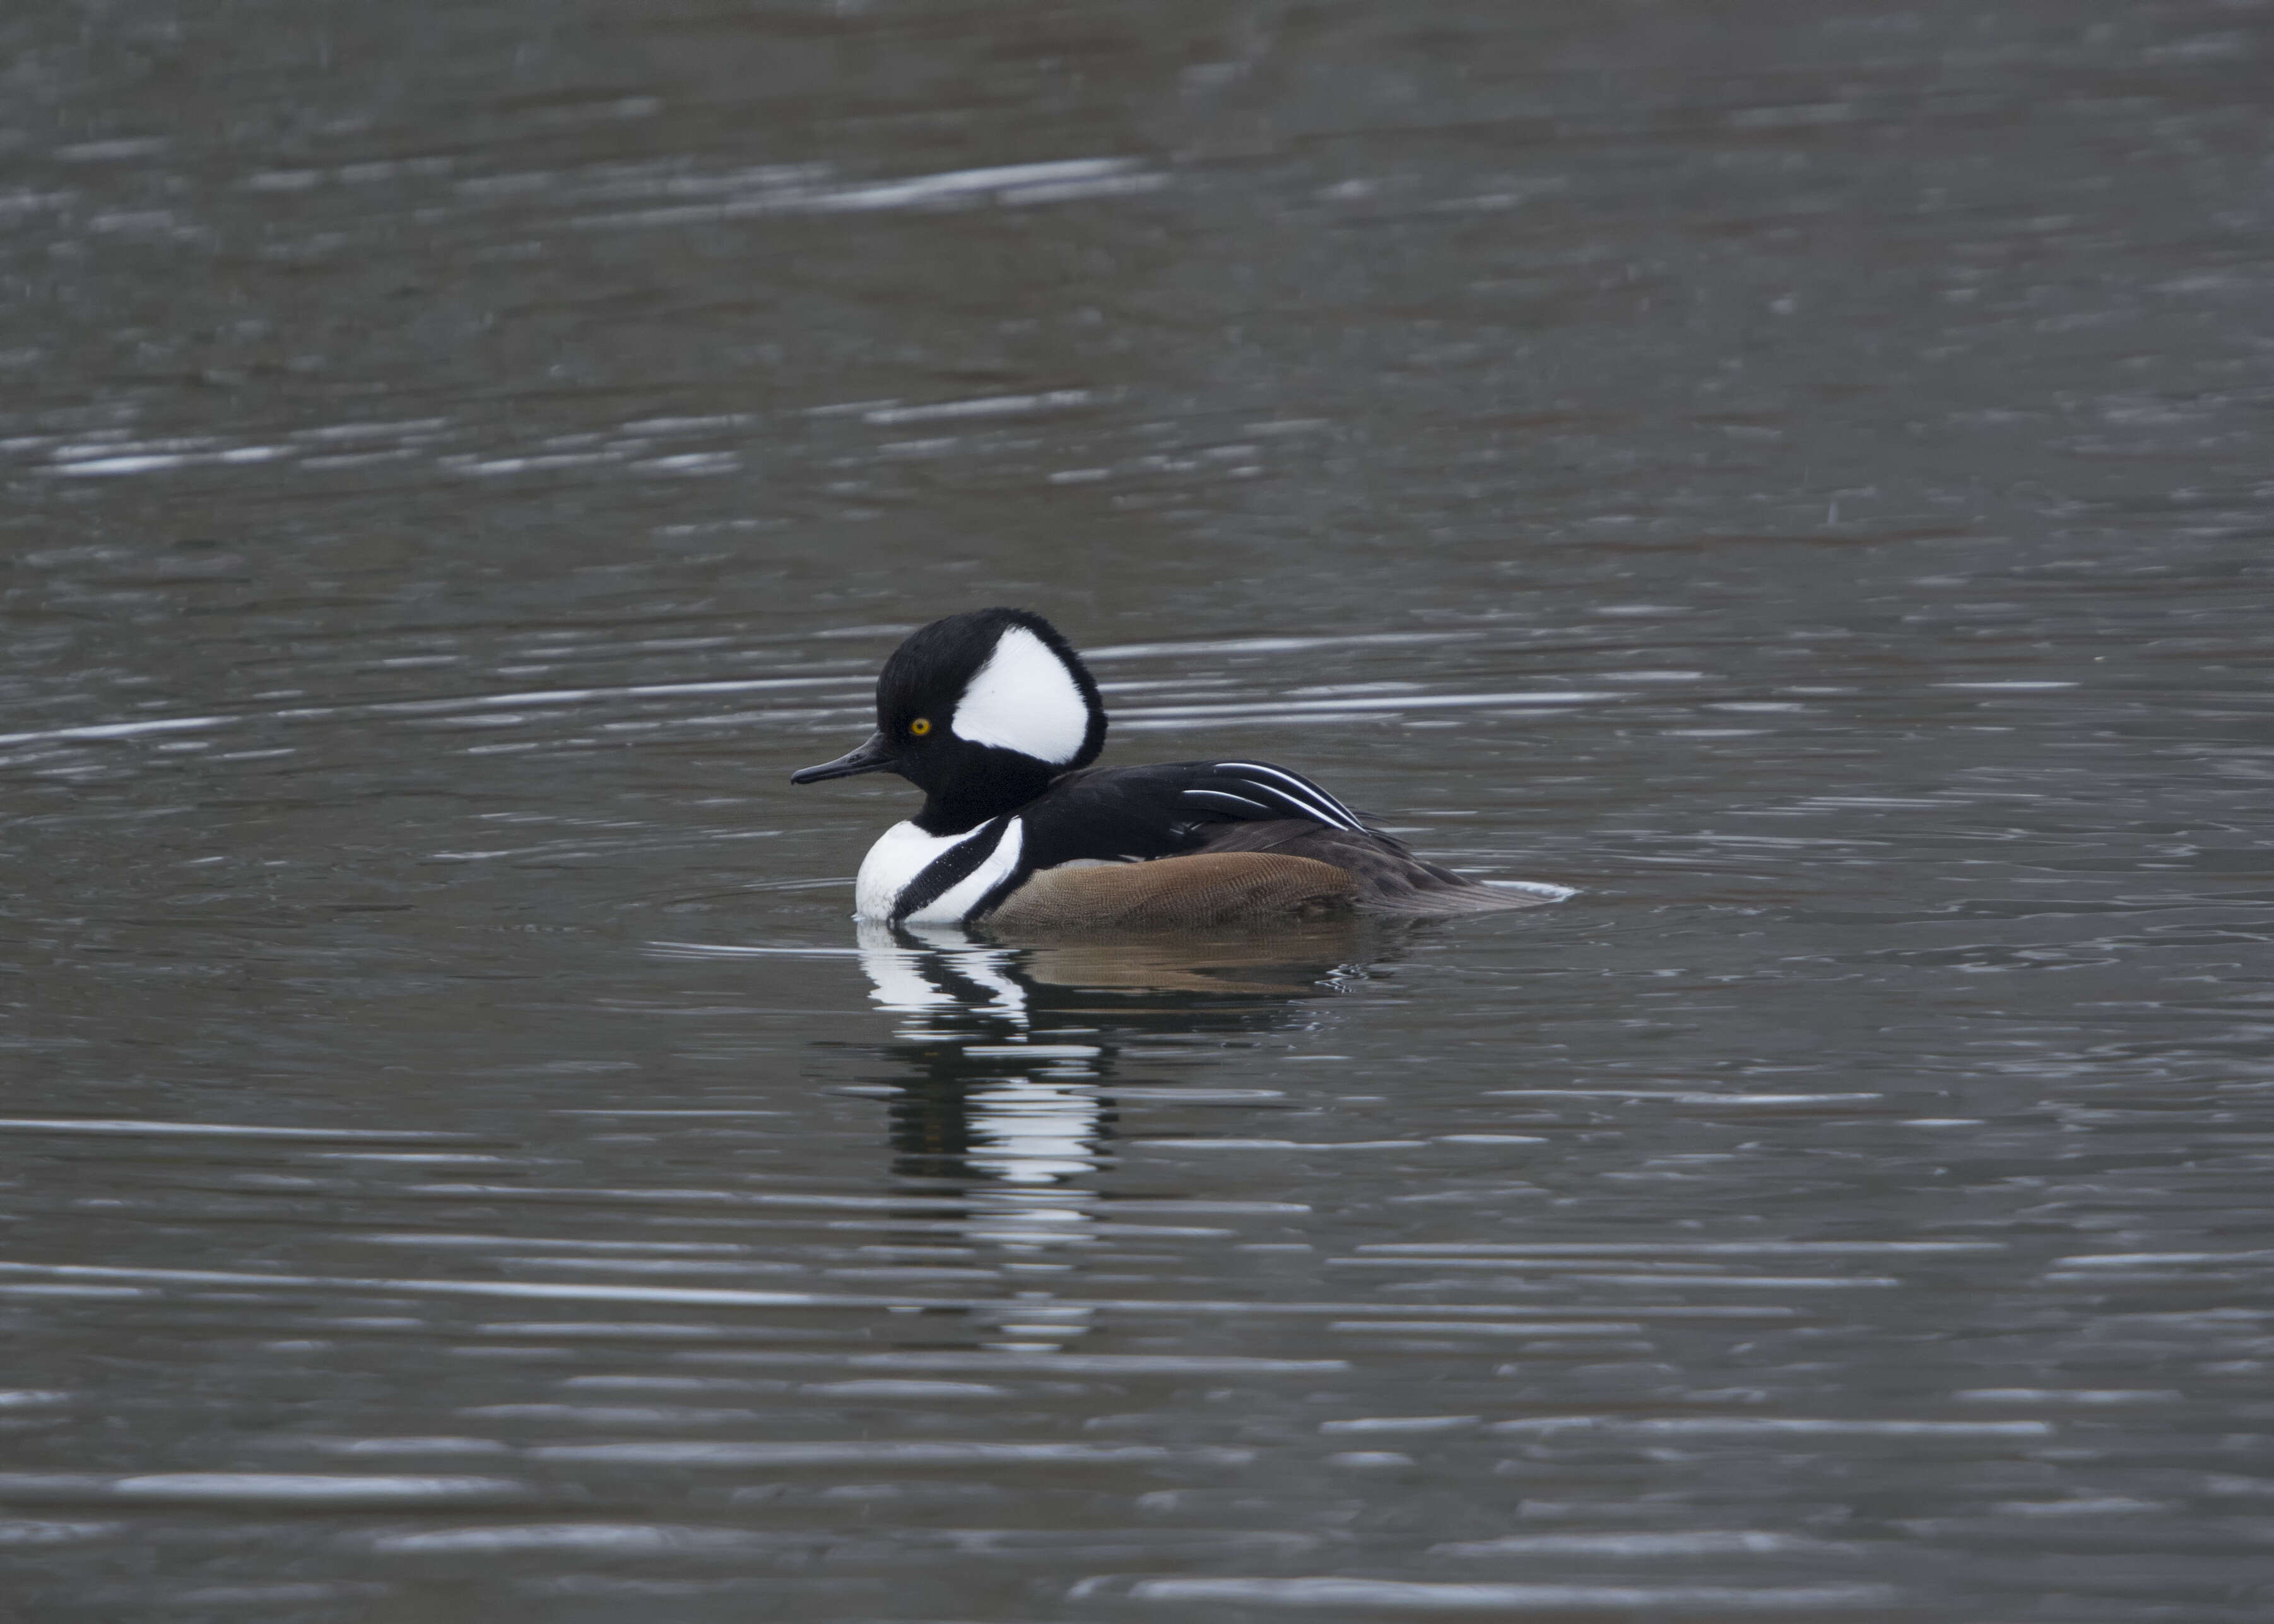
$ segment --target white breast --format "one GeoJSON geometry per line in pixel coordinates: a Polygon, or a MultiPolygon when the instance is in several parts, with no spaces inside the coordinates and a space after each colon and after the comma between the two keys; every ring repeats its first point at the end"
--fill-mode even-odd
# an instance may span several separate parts
{"type": "MultiPolygon", "coordinates": [[[[863,861],[856,883],[856,917],[880,921],[891,920],[900,897],[932,864],[970,840],[987,838],[988,825],[959,834],[931,836],[910,821],[893,825],[876,842],[863,861]]],[[[1023,823],[1014,817],[1006,823],[992,849],[971,874],[906,921],[909,923],[959,923],[991,890],[1017,869],[1023,844],[1023,823]]]]}
{"type": "Polygon", "coordinates": [[[944,836],[930,835],[911,822],[902,822],[887,830],[871,847],[860,868],[856,883],[856,918],[887,921],[900,894],[935,861],[974,836],[978,831],[944,836]]]}

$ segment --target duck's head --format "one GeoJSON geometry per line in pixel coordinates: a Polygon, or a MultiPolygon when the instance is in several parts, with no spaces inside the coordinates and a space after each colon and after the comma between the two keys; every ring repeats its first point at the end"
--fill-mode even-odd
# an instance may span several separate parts
{"type": "Polygon", "coordinates": [[[792,774],[794,785],[882,771],[896,772],[927,792],[926,805],[915,821],[933,835],[959,831],[1025,804],[1043,793],[1054,777],[1092,762],[1103,748],[1107,719],[1094,680],[1065,638],[1039,614],[998,606],[954,615],[930,623],[909,635],[889,658],[877,680],[877,732],[847,756],[792,774]]]}

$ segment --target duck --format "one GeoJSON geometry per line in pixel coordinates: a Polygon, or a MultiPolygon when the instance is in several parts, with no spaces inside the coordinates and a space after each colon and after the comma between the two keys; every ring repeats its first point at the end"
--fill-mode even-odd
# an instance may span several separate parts
{"type": "Polygon", "coordinates": [[[950,615],[915,629],[888,657],[877,682],[875,733],[843,756],[791,774],[798,786],[876,772],[897,773],[926,795],[920,811],[883,832],[865,855],[855,883],[856,919],[885,927],[958,927],[1013,938],[1251,928],[1356,913],[1423,918],[1536,906],[1549,897],[1489,885],[1418,856],[1307,777],[1279,764],[1242,757],[1098,768],[1109,723],[1096,680],[1067,639],[1040,613],[999,605],[950,615]]]}

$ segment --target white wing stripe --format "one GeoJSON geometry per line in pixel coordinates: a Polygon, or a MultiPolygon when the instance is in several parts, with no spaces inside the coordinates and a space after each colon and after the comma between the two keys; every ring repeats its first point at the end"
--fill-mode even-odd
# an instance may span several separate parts
{"type": "Polygon", "coordinates": [[[1260,792],[1272,796],[1283,805],[1307,820],[1326,822],[1331,824],[1336,821],[1321,808],[1319,803],[1300,798],[1276,786],[1257,786],[1260,792]]]}
{"type": "Polygon", "coordinates": [[[1260,793],[1268,795],[1299,816],[1309,821],[1318,821],[1332,826],[1339,825],[1340,821],[1320,803],[1284,789],[1276,785],[1256,783],[1250,779],[1250,785],[1260,793]]]}
{"type": "Polygon", "coordinates": [[[1307,780],[1298,780],[1306,791],[1315,795],[1334,810],[1348,820],[1352,829],[1363,831],[1363,821],[1357,813],[1324,788],[1307,780]]]}
{"type": "Polygon", "coordinates": [[[1355,831],[1362,828],[1356,815],[1323,788],[1297,776],[1261,763],[1233,763],[1219,764],[1254,774],[1268,775],[1292,786],[1292,797],[1309,798],[1337,814],[1324,821],[1342,822],[1355,831]]]}
{"type": "Polygon", "coordinates": [[[1284,790],[1275,785],[1254,780],[1254,787],[1269,792],[1291,804],[1304,807],[1304,816],[1356,832],[1365,832],[1355,814],[1325,791],[1293,775],[1259,763],[1231,762],[1216,763],[1219,770],[1254,775],[1268,775],[1293,787],[1284,790]]]}
{"type": "Polygon", "coordinates": [[[1270,808],[1257,801],[1227,792],[1207,790],[1187,790],[1183,793],[1183,797],[1188,799],[1209,799],[1234,802],[1244,807],[1251,808],[1259,812],[1269,812],[1270,808]]]}

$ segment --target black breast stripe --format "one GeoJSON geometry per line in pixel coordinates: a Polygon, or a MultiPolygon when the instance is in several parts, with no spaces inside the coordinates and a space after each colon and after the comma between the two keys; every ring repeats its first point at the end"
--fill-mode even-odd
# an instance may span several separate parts
{"type": "Polygon", "coordinates": [[[1007,830],[1008,817],[999,817],[982,826],[975,834],[946,851],[917,876],[895,899],[891,919],[896,924],[926,907],[967,877],[994,854],[1007,830]]]}
{"type": "Polygon", "coordinates": [[[1021,861],[1006,877],[990,891],[967,914],[967,920],[975,921],[983,920],[995,910],[1010,894],[1032,878],[1036,870],[1030,862],[1021,861]]]}

